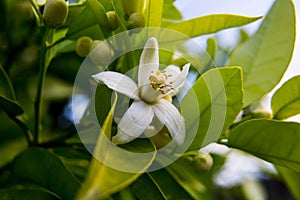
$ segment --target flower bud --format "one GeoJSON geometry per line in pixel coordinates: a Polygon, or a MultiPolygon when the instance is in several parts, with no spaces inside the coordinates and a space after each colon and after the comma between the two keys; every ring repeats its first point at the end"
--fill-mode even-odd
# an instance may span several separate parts
{"type": "Polygon", "coordinates": [[[77,40],[76,47],[76,52],[79,56],[84,57],[88,55],[90,51],[90,46],[91,48],[92,42],[93,42],[91,38],[86,36],[84,36],[82,37],[77,40]]]}
{"type": "Polygon", "coordinates": [[[117,16],[115,11],[109,11],[106,13],[108,20],[108,21],[110,25],[110,26],[113,30],[117,28],[118,27],[118,23],[117,16]]]}
{"type": "Polygon", "coordinates": [[[210,154],[209,153],[205,153],[199,152],[199,155],[195,156],[194,159],[194,165],[198,171],[205,172],[209,171],[211,168],[213,164],[213,160],[210,154]]]}
{"type": "Polygon", "coordinates": [[[66,20],[68,13],[68,7],[67,3],[63,0],[47,0],[45,5],[43,15],[45,22],[48,26],[53,28],[57,28],[62,25],[63,25],[66,20]]]}
{"type": "Polygon", "coordinates": [[[108,65],[111,61],[112,57],[114,56],[114,52],[110,44],[104,41],[100,41],[94,40],[96,41],[93,41],[90,47],[90,51],[89,56],[92,61],[97,65],[104,66],[108,65]]]}
{"type": "Polygon", "coordinates": [[[145,9],[145,0],[121,0],[122,5],[125,13],[126,13],[127,16],[129,16],[134,13],[136,12],[141,13],[143,13],[145,9]]]}
{"type": "Polygon", "coordinates": [[[139,13],[135,13],[137,12],[133,13],[132,13],[129,18],[128,20],[128,24],[130,28],[141,28],[145,26],[145,20],[143,15],[139,13]]]}

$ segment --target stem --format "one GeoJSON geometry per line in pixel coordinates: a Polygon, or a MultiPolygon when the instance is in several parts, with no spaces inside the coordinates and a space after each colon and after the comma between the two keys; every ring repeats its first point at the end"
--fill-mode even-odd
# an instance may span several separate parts
{"type": "Polygon", "coordinates": [[[15,116],[10,116],[12,115],[8,116],[17,124],[19,125],[19,126],[23,131],[27,141],[30,146],[32,139],[32,134],[30,130],[29,130],[27,126],[23,121],[19,119],[15,116]]]}
{"type": "Polygon", "coordinates": [[[38,144],[39,136],[40,132],[41,118],[41,109],[42,105],[41,104],[43,93],[44,83],[45,81],[48,64],[47,59],[46,61],[47,47],[48,37],[52,38],[51,36],[53,32],[52,31],[51,29],[47,27],[44,35],[42,41],[41,53],[40,58],[39,78],[37,88],[37,93],[36,98],[34,103],[35,115],[34,133],[33,138],[33,144],[38,144]]]}

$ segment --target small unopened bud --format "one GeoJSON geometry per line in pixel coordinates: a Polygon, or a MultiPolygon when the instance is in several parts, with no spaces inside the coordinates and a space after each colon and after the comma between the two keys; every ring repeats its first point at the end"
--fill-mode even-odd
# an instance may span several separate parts
{"type": "Polygon", "coordinates": [[[104,66],[108,65],[111,61],[112,57],[114,56],[114,52],[110,44],[104,41],[100,41],[94,40],[96,41],[93,41],[90,47],[90,51],[89,56],[92,61],[97,65],[104,66]]]}
{"type": "Polygon", "coordinates": [[[271,119],[272,118],[272,114],[271,113],[267,111],[261,110],[261,111],[253,113],[252,113],[255,118],[264,118],[271,119]]]}
{"type": "Polygon", "coordinates": [[[145,2],[146,4],[145,0],[121,0],[122,5],[125,13],[126,13],[127,16],[129,16],[133,13],[137,12],[139,13],[143,13],[145,9],[145,2]]]}
{"type": "Polygon", "coordinates": [[[135,13],[131,14],[128,20],[128,24],[130,28],[141,28],[145,26],[145,20],[143,15],[139,13],[135,13]]]}
{"type": "Polygon", "coordinates": [[[63,0],[47,0],[45,5],[43,15],[45,22],[48,26],[53,28],[57,28],[62,25],[63,25],[66,20],[68,13],[68,7],[67,3],[63,0]]]}
{"type": "Polygon", "coordinates": [[[118,21],[117,16],[115,11],[109,11],[105,14],[107,14],[107,16],[110,26],[113,30],[117,28],[118,26],[118,21]]]}
{"type": "Polygon", "coordinates": [[[79,56],[84,57],[88,55],[90,51],[90,46],[91,48],[92,42],[93,42],[91,38],[86,36],[84,36],[82,37],[77,40],[76,47],[76,52],[79,56]]]}
{"type": "Polygon", "coordinates": [[[213,164],[213,160],[210,154],[209,153],[205,153],[199,152],[199,155],[195,156],[194,159],[194,165],[196,168],[198,170],[202,172],[206,172],[210,170],[213,164]]]}

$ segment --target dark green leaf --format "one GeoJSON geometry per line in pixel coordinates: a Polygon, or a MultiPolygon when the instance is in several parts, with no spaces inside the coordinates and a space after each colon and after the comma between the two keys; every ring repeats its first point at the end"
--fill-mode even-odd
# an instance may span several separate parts
{"type": "Polygon", "coordinates": [[[300,76],[296,76],[291,79],[284,84],[275,93],[272,98],[272,107],[273,115],[275,119],[285,119],[291,117],[300,113],[300,76]]]}
{"type": "Polygon", "coordinates": [[[190,37],[194,37],[202,35],[214,33],[224,29],[241,26],[251,23],[261,18],[259,17],[248,17],[235,15],[225,14],[217,14],[213,15],[209,15],[196,18],[188,20],[170,24],[165,27],[173,30],[178,31],[189,36],[190,37]]]}
{"type": "Polygon", "coordinates": [[[299,172],[300,172],[300,124],[292,122],[283,122],[264,119],[258,120],[251,120],[244,123],[238,126],[231,131],[229,137],[228,146],[242,150],[266,160],[275,164],[283,166],[299,172]]]}
{"type": "Polygon", "coordinates": [[[16,157],[12,164],[12,173],[18,178],[29,181],[33,182],[46,188],[54,193],[58,196],[63,199],[69,200],[73,200],[78,189],[79,189],[80,185],[79,181],[67,170],[60,159],[53,154],[46,150],[37,148],[31,148],[26,150],[16,157]]]}
{"type": "MultiPolygon", "coordinates": [[[[187,133],[197,131],[197,136],[193,138],[193,142],[189,149],[192,150],[199,149],[204,145],[214,141],[217,141],[220,136],[230,125],[234,120],[240,111],[243,105],[243,98],[241,70],[239,67],[225,67],[221,68],[213,69],[202,75],[196,82],[192,88],[185,97],[182,102],[181,105],[182,112],[186,121],[187,133]],[[193,102],[193,95],[196,95],[198,102],[193,102]],[[196,112],[197,106],[199,106],[200,114],[196,112]]],[[[189,137],[188,133],[186,137],[189,137]]]]}
{"type": "Polygon", "coordinates": [[[0,190],[0,200],[18,200],[22,199],[27,200],[25,199],[36,200],[61,200],[61,198],[60,198],[54,194],[49,192],[45,190],[39,189],[18,188],[11,188],[9,189],[4,189],[0,190]]]}
{"type": "Polygon", "coordinates": [[[245,106],[249,105],[273,89],[277,85],[287,68],[291,59],[293,51],[295,39],[295,14],[294,5],[291,0],[277,0],[258,30],[249,40],[236,48],[230,58],[230,65],[238,65],[243,68],[245,92],[245,106]]]}

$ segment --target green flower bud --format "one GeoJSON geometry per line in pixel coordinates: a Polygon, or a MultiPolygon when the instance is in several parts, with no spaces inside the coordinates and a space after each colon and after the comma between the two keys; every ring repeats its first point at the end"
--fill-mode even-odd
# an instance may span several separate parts
{"type": "Polygon", "coordinates": [[[45,5],[43,15],[45,22],[48,26],[53,28],[57,28],[62,25],[63,25],[66,20],[68,13],[68,7],[67,3],[63,0],[47,0],[45,5]]]}
{"type": "Polygon", "coordinates": [[[115,11],[109,11],[105,14],[107,14],[107,17],[110,25],[113,30],[117,28],[118,27],[118,23],[117,16],[115,11]]]}
{"type": "Polygon", "coordinates": [[[141,28],[145,26],[145,20],[143,15],[139,13],[135,13],[137,12],[133,13],[132,13],[129,18],[128,20],[128,24],[130,28],[141,28]]]}
{"type": "Polygon", "coordinates": [[[91,48],[92,42],[93,42],[91,38],[86,36],[84,36],[82,37],[77,40],[76,47],[76,52],[79,56],[84,57],[88,55],[90,51],[90,46],[91,48]]]}
{"type": "Polygon", "coordinates": [[[205,153],[199,152],[199,155],[194,157],[194,165],[198,171],[202,172],[206,172],[210,170],[213,164],[213,160],[210,154],[209,153],[205,153]]]}
{"type": "Polygon", "coordinates": [[[271,119],[272,118],[272,114],[269,112],[262,110],[261,111],[253,113],[252,113],[255,118],[264,118],[271,119]]]}
{"type": "Polygon", "coordinates": [[[140,13],[144,13],[146,3],[145,0],[121,0],[122,5],[125,13],[126,13],[127,16],[129,16],[134,13],[136,12],[140,13]]]}
{"type": "Polygon", "coordinates": [[[92,61],[97,65],[104,66],[108,65],[111,61],[111,60],[115,53],[110,44],[104,41],[100,41],[94,40],[96,41],[93,41],[90,47],[90,51],[89,56],[92,61]]]}

